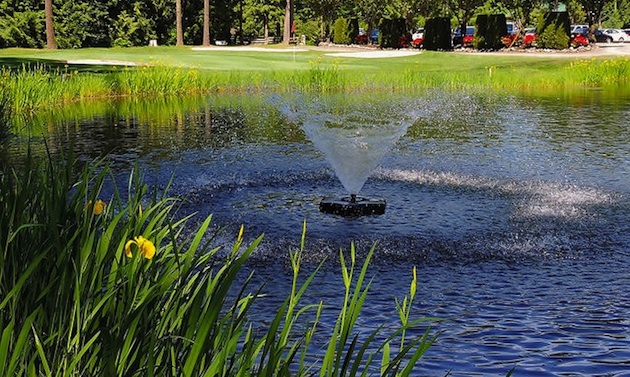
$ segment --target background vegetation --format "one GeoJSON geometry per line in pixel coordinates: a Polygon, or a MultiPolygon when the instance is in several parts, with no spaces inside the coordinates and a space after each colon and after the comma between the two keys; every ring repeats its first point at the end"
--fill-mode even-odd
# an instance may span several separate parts
{"type": "MultiPolygon", "coordinates": [[[[296,35],[305,35],[310,43],[316,43],[331,37],[334,21],[340,17],[359,20],[359,25],[367,30],[378,27],[383,19],[404,19],[408,32],[423,24],[427,17],[445,16],[449,18],[453,27],[474,23],[475,14],[503,13],[518,24],[526,26],[536,26],[544,13],[559,6],[569,11],[572,23],[611,27],[621,27],[630,23],[630,0],[570,0],[564,3],[529,0],[451,0],[443,2],[424,0],[292,0],[296,35]]],[[[116,46],[146,46],[150,40],[157,40],[159,45],[173,45],[177,43],[176,20],[176,2],[180,2],[182,10],[182,38],[185,45],[200,45],[203,40],[204,1],[178,0],[137,0],[129,1],[107,0],[53,0],[52,5],[56,45],[61,48],[105,47],[116,46]]],[[[249,36],[274,36],[279,38],[283,35],[286,1],[278,0],[211,0],[209,30],[211,41],[219,39],[229,40],[232,25],[237,30],[238,42],[249,36]]],[[[22,1],[0,0],[0,47],[42,47],[47,46],[43,0],[26,0],[22,1]]]]}

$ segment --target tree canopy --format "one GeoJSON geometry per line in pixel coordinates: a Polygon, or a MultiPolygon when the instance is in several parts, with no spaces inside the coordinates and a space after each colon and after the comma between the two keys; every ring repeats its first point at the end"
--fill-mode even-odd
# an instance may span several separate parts
{"type": "MultiPolygon", "coordinates": [[[[451,0],[442,3],[426,0],[188,0],[0,0],[0,47],[69,48],[147,45],[151,39],[162,45],[197,45],[214,43],[217,39],[229,41],[235,29],[239,36],[269,36],[280,40],[288,35],[287,28],[296,28],[295,35],[305,34],[310,42],[328,38],[336,18],[356,19],[361,27],[368,29],[377,28],[382,19],[403,18],[409,31],[423,25],[426,18],[435,16],[450,17],[453,27],[473,22],[476,13],[504,13],[510,19],[523,26],[536,26],[536,14],[558,5],[558,2],[545,2],[534,0],[451,0]],[[177,10],[182,11],[179,18],[177,10]]],[[[570,13],[572,23],[611,27],[619,27],[630,24],[630,0],[569,0],[566,6],[570,13]]],[[[238,43],[244,38],[231,38],[238,43]]]]}

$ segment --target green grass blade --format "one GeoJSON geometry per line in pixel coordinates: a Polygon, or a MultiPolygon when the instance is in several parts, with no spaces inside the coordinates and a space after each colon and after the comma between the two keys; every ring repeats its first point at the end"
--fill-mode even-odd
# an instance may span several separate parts
{"type": "Polygon", "coordinates": [[[43,348],[41,342],[33,325],[31,325],[32,332],[34,337],[36,350],[38,355],[39,355],[45,374],[45,375],[49,377],[52,376],[51,368],[50,367],[43,348]]]}

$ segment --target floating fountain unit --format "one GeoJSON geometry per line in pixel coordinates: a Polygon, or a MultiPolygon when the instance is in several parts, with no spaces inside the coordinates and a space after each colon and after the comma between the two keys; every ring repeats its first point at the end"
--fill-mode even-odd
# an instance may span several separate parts
{"type": "Polygon", "coordinates": [[[386,201],[380,198],[370,198],[360,197],[355,194],[351,194],[350,196],[338,198],[326,198],[321,201],[319,207],[320,211],[324,213],[337,215],[347,217],[356,217],[374,215],[381,215],[385,213],[386,201]]]}
{"type": "Polygon", "coordinates": [[[292,121],[301,126],[307,136],[324,155],[349,195],[335,198],[324,198],[319,205],[320,212],[347,217],[356,217],[372,215],[384,215],[387,202],[381,198],[369,198],[357,195],[382,158],[406,132],[407,128],[416,120],[417,114],[411,109],[422,108],[397,101],[382,101],[377,98],[372,101],[364,99],[327,97],[304,100],[296,99],[291,103],[281,106],[281,111],[292,121]]]}

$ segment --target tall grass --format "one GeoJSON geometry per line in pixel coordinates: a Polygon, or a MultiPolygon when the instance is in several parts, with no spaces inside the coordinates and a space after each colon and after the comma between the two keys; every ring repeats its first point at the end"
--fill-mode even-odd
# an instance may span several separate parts
{"type": "Polygon", "coordinates": [[[590,86],[623,85],[629,81],[630,60],[626,58],[574,60],[565,63],[533,62],[519,66],[511,63],[490,65],[475,69],[435,68],[435,57],[431,54],[433,61],[430,69],[418,64],[411,64],[401,69],[363,70],[341,65],[338,61],[328,62],[321,57],[311,60],[308,69],[299,70],[235,71],[214,71],[161,64],[136,67],[114,68],[108,73],[79,72],[69,67],[62,69],[48,69],[44,66],[24,67],[16,71],[2,68],[0,74],[5,82],[2,90],[7,92],[11,109],[17,114],[24,114],[43,108],[90,99],[100,99],[112,97],[138,97],[175,96],[215,92],[291,92],[295,91],[316,92],[395,92],[421,90],[431,88],[481,90],[494,89],[515,91],[535,88],[560,90],[590,86]]]}
{"type": "Polygon", "coordinates": [[[566,77],[579,84],[590,87],[594,86],[617,85],[626,85],[630,80],[630,59],[626,58],[612,59],[600,60],[596,59],[580,60],[569,65],[566,70],[566,77]]]}
{"type": "Polygon", "coordinates": [[[13,117],[12,114],[13,110],[10,101],[9,91],[6,87],[6,81],[3,77],[3,79],[0,83],[0,143],[4,141],[11,132],[11,121],[13,117]]]}
{"type": "Polygon", "coordinates": [[[309,355],[325,303],[302,303],[302,298],[318,270],[303,279],[300,265],[306,239],[305,223],[300,249],[289,251],[293,274],[292,290],[267,327],[252,323],[248,311],[259,296],[259,290],[237,276],[262,238],[257,238],[249,245],[244,244],[243,227],[227,250],[211,246],[210,216],[192,231],[187,224],[189,217],[180,217],[177,212],[178,200],[149,190],[136,169],[132,170],[126,187],[121,190],[114,185],[107,197],[103,188],[114,180],[111,171],[100,163],[80,168],[74,163],[57,162],[50,158],[38,161],[27,155],[20,170],[4,165],[0,171],[0,375],[92,376],[285,376],[318,374],[322,376],[357,375],[376,369],[388,375],[409,375],[413,366],[434,340],[428,333],[408,340],[400,335],[418,323],[406,320],[395,333],[382,335],[378,328],[362,343],[353,328],[366,299],[369,283],[365,284],[370,256],[358,272],[353,247],[348,268],[341,253],[345,300],[323,356],[309,355]],[[390,354],[390,343],[401,344],[398,351],[390,354]]]}

